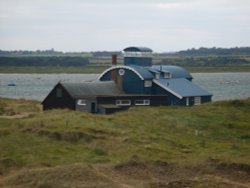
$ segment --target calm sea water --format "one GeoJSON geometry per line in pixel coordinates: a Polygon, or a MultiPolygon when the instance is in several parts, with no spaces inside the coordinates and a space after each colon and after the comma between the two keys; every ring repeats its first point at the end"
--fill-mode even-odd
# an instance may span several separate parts
{"type": "MultiPolygon", "coordinates": [[[[75,82],[79,82],[90,81],[95,80],[98,76],[98,74],[0,74],[0,96],[5,97],[13,98],[17,98],[34,99],[42,101],[48,94],[55,85],[60,81],[75,82]],[[16,84],[16,86],[7,86],[12,83],[16,84]]],[[[193,82],[210,92],[213,93],[213,100],[215,101],[219,100],[234,99],[241,99],[245,98],[250,97],[250,73],[192,73],[194,78],[193,82]]]]}

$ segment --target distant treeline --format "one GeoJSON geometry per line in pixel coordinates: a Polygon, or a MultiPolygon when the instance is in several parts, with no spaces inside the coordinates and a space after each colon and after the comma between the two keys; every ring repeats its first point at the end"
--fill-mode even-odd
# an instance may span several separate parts
{"type": "Polygon", "coordinates": [[[54,49],[50,49],[52,50],[35,50],[37,51],[20,50],[8,51],[0,50],[0,56],[77,56],[96,57],[110,57],[113,55],[111,54],[116,54],[117,56],[121,56],[123,52],[119,51],[101,51],[83,52],[68,52],[54,51],[54,49]]]}
{"type": "Polygon", "coordinates": [[[89,59],[84,57],[76,56],[16,56],[18,57],[13,56],[9,57],[7,56],[3,56],[1,57],[0,58],[0,66],[83,66],[89,64],[89,59]]]}
{"type": "Polygon", "coordinates": [[[92,55],[88,52],[68,52],[54,51],[54,49],[50,49],[52,50],[38,50],[34,51],[22,50],[18,50],[8,51],[0,50],[0,57],[5,56],[81,56],[88,57],[92,55]]]}
{"type": "Polygon", "coordinates": [[[117,56],[121,56],[122,54],[122,52],[118,51],[98,51],[94,52],[91,52],[92,56],[95,57],[105,57],[103,56],[107,57],[111,57],[113,55],[111,54],[116,54],[117,56]]]}
{"type": "Polygon", "coordinates": [[[182,57],[174,58],[165,58],[160,62],[158,63],[163,64],[170,64],[184,66],[222,66],[239,65],[243,65],[250,64],[249,60],[240,57],[222,56],[219,56],[215,57],[190,57],[180,58],[182,57]]]}
{"type": "Polygon", "coordinates": [[[177,54],[182,55],[250,55],[250,47],[244,47],[226,48],[206,48],[202,47],[198,49],[194,49],[194,48],[182,51],[177,52],[177,54]]]}

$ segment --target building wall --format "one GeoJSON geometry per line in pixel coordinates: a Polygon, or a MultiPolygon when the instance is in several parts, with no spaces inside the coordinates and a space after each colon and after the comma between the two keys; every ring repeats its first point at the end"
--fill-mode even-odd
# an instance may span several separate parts
{"type": "Polygon", "coordinates": [[[95,98],[80,98],[86,101],[86,105],[80,105],[78,104],[78,100],[77,98],[75,105],[76,103],[76,109],[77,111],[88,112],[96,112],[97,110],[97,102],[95,98]],[[95,104],[95,108],[93,108],[93,103],[95,104]]]}
{"type": "Polygon", "coordinates": [[[117,96],[101,97],[97,97],[97,101],[98,105],[102,105],[109,104],[116,105],[116,100],[131,100],[131,105],[129,106],[134,106],[136,100],[142,100],[149,99],[150,101],[150,106],[156,106],[167,105],[167,96],[164,95],[160,96],[156,96],[150,95],[152,96],[117,96]]]}
{"type": "Polygon", "coordinates": [[[123,78],[123,88],[125,93],[128,94],[147,94],[145,93],[144,92],[144,80],[142,80],[133,72],[129,70],[126,70],[124,75],[123,78]]]}
{"type": "Polygon", "coordinates": [[[150,57],[124,57],[124,65],[131,65],[146,66],[152,66],[152,58],[150,57]]]}
{"type": "Polygon", "coordinates": [[[73,99],[63,87],[59,84],[49,93],[49,94],[43,102],[42,104],[43,106],[43,110],[47,110],[55,108],[68,108],[74,110],[75,110],[75,99],[73,99]],[[58,88],[61,89],[62,93],[62,95],[61,97],[57,97],[57,91],[56,91],[58,88]]]}
{"type": "MultiPolygon", "coordinates": [[[[150,95],[152,96],[97,96],[94,98],[85,98],[84,100],[86,101],[86,105],[81,105],[77,104],[77,99],[76,102],[76,110],[86,112],[99,113],[106,114],[127,109],[132,106],[136,106],[135,103],[136,100],[143,100],[147,99],[150,100],[150,105],[142,105],[144,106],[163,106],[167,105],[167,96],[161,95],[163,96],[154,96],[150,95]],[[116,106],[116,100],[130,100],[131,102],[131,104],[127,106],[118,106],[121,108],[108,108],[106,109],[101,106],[104,105],[112,105],[116,106]],[[95,105],[95,109],[93,110],[92,106],[93,102],[95,105]]],[[[141,105],[137,105],[140,106],[142,106],[141,105]]]]}
{"type": "Polygon", "coordinates": [[[203,96],[201,99],[201,103],[205,103],[213,101],[212,100],[212,96],[203,96]]]}

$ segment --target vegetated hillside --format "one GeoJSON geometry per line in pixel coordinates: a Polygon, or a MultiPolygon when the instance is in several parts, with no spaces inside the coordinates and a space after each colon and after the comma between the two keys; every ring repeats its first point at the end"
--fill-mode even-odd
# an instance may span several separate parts
{"type": "Polygon", "coordinates": [[[180,57],[182,56],[173,58],[166,57],[162,58],[162,60],[158,62],[160,64],[186,66],[190,67],[194,66],[209,67],[220,67],[225,66],[223,67],[234,66],[246,66],[246,65],[250,66],[250,63],[249,58],[244,57],[220,56],[209,57],[207,56],[203,57],[197,56],[192,56],[180,57]]]}
{"type": "Polygon", "coordinates": [[[217,47],[209,48],[202,47],[198,49],[194,49],[194,48],[186,50],[181,51],[177,52],[182,55],[250,55],[250,47],[244,47],[226,48],[215,48],[217,47]]]}
{"type": "Polygon", "coordinates": [[[202,47],[198,49],[190,49],[181,51],[174,53],[164,53],[156,54],[156,57],[154,61],[157,64],[169,64],[182,66],[187,67],[237,67],[235,66],[243,67],[248,69],[248,66],[250,66],[250,47],[230,48],[206,48],[202,47]]]}
{"type": "Polygon", "coordinates": [[[91,55],[90,53],[84,52],[64,52],[54,51],[54,49],[49,50],[25,51],[20,50],[18,51],[6,51],[0,50],[0,66],[23,67],[31,66],[38,67],[51,67],[56,66],[58,67],[63,66],[61,67],[81,66],[88,65],[89,63],[89,59],[88,59],[91,55]]]}
{"type": "Polygon", "coordinates": [[[109,187],[250,187],[250,99],[218,102],[192,107],[146,107],[132,108],[127,111],[121,112],[111,115],[97,115],[66,110],[39,111],[38,102],[21,100],[0,99],[0,109],[1,115],[0,120],[0,187],[109,187]]]}
{"type": "Polygon", "coordinates": [[[8,57],[10,56],[6,57],[7,56],[3,57],[0,57],[0,66],[15,66],[19,67],[26,66],[35,66],[39,67],[46,66],[67,66],[65,67],[74,66],[83,66],[89,64],[89,62],[88,58],[77,56],[74,57],[70,56],[30,56],[8,57]]]}

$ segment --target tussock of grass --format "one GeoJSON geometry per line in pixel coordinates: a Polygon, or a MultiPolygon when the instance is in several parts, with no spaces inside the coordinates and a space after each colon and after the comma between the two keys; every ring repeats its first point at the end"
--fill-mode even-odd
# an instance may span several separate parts
{"type": "Polygon", "coordinates": [[[41,111],[41,106],[39,102],[37,101],[28,100],[22,99],[16,99],[0,98],[0,115],[5,115],[12,116],[17,114],[32,113],[36,113],[40,111],[41,111]]]}
{"type": "Polygon", "coordinates": [[[8,177],[6,181],[6,185],[11,187],[23,185],[23,187],[29,187],[50,188],[73,187],[104,187],[108,188],[117,187],[114,182],[110,180],[102,175],[97,173],[95,169],[90,166],[83,165],[77,164],[73,164],[75,165],[71,165],[52,168],[42,168],[23,170],[17,174],[13,176],[8,177]]]}

